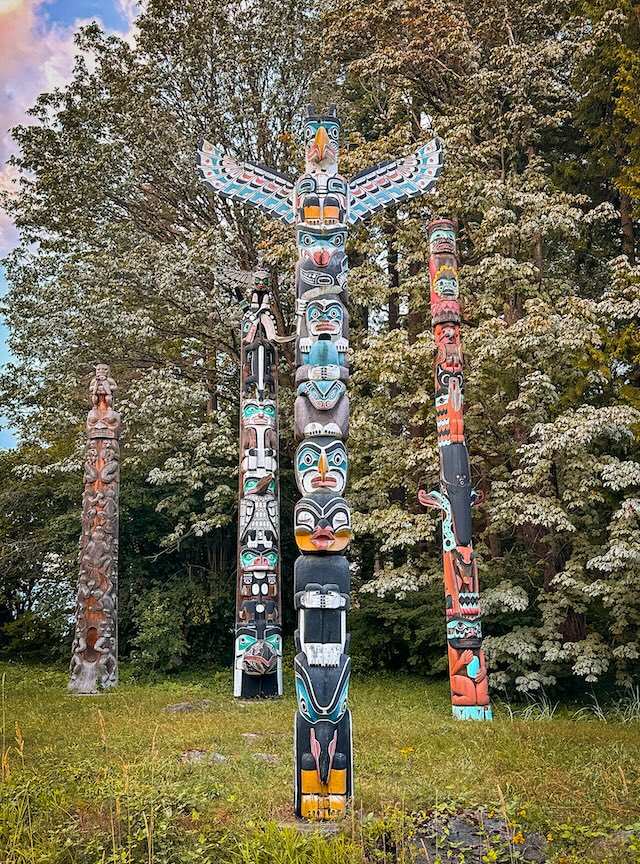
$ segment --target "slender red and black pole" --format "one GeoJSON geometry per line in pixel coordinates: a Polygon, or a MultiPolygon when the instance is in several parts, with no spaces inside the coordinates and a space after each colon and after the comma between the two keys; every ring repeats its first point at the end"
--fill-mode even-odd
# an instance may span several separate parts
{"type": "Polygon", "coordinates": [[[463,415],[464,395],[463,359],[460,337],[460,315],[455,227],[450,220],[433,221],[429,226],[431,303],[432,323],[436,346],[435,369],[435,394],[437,433],[440,462],[440,487],[438,491],[418,493],[423,506],[441,509],[448,654],[453,716],[461,719],[491,720],[491,714],[486,670],[482,644],[477,562],[472,545],[472,528],[471,507],[482,498],[471,487],[469,456],[465,440],[463,415]]]}

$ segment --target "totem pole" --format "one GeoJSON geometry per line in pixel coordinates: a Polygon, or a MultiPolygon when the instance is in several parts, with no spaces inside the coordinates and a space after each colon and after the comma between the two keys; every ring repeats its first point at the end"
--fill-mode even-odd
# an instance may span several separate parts
{"type": "Polygon", "coordinates": [[[296,270],[297,311],[295,433],[299,443],[295,456],[295,476],[301,497],[294,511],[295,540],[302,555],[296,560],[294,578],[295,605],[297,612],[295,675],[299,710],[295,719],[295,811],[298,816],[317,819],[335,818],[344,813],[353,793],[351,713],[347,708],[350,666],[346,613],[349,607],[350,571],[344,552],[351,538],[350,508],[344,498],[348,464],[347,449],[349,407],[346,386],[348,371],[347,255],[345,250],[347,229],[384,208],[430,191],[441,171],[442,151],[436,139],[402,160],[390,161],[358,174],[349,184],[338,172],[339,121],[333,104],[327,115],[317,115],[309,105],[305,126],[305,170],[295,184],[276,172],[254,163],[238,164],[229,154],[203,141],[198,156],[199,175],[218,195],[251,205],[296,227],[299,258],[296,270]]]}
{"type": "Polygon", "coordinates": [[[107,365],[99,365],[89,387],[92,406],[87,418],[87,442],[85,451],[82,526],[80,543],[75,635],[72,648],[69,689],[81,694],[95,693],[104,688],[116,686],[118,681],[117,652],[117,603],[119,452],[120,416],[113,408],[113,395],[117,388],[107,365]]]}
{"type": "Polygon", "coordinates": [[[456,251],[456,234],[452,221],[438,219],[429,225],[431,302],[432,321],[436,346],[435,369],[435,396],[437,433],[440,461],[440,490],[429,493],[419,491],[419,500],[425,506],[441,510],[446,608],[446,627],[453,716],[460,719],[491,720],[486,668],[482,647],[477,562],[472,546],[472,528],[471,507],[483,499],[480,494],[472,490],[468,452],[464,437],[463,404],[464,377],[460,332],[460,314],[456,251]]]}
{"type": "Polygon", "coordinates": [[[277,370],[276,320],[270,309],[269,273],[259,268],[253,275],[253,288],[250,301],[243,301],[242,337],[241,341],[239,511],[234,678],[234,696],[245,698],[282,696],[281,585],[280,581],[279,528],[277,370]]]}

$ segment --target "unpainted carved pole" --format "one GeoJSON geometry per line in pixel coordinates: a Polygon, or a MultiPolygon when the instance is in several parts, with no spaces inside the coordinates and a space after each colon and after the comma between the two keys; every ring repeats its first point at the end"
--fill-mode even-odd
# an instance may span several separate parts
{"type": "Polygon", "coordinates": [[[113,395],[117,388],[107,365],[99,364],[90,385],[91,408],[87,418],[87,442],[85,450],[82,525],[80,542],[75,634],[72,649],[69,689],[80,694],[96,693],[105,688],[117,686],[118,680],[117,641],[118,508],[119,504],[119,439],[121,424],[120,415],[113,409],[113,395]]]}

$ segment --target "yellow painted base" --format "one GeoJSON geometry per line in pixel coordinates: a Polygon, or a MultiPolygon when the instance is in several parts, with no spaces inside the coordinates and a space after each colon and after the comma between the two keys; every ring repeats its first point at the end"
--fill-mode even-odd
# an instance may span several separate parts
{"type": "Polygon", "coordinates": [[[337,818],[344,814],[347,808],[347,770],[331,770],[328,784],[320,783],[317,772],[305,770],[301,771],[301,814],[303,818],[322,820],[328,820],[337,818]]]}

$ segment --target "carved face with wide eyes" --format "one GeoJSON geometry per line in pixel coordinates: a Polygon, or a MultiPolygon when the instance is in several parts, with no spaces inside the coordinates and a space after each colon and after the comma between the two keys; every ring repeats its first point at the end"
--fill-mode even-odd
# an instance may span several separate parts
{"type": "Polygon", "coordinates": [[[446,627],[448,644],[454,649],[480,648],[482,640],[480,619],[473,620],[460,618],[452,618],[447,621],[446,627]]]}
{"type": "Polygon", "coordinates": [[[336,495],[341,495],[345,489],[347,476],[348,464],[346,447],[342,441],[326,437],[320,437],[314,440],[307,440],[300,444],[296,453],[295,466],[296,481],[301,494],[307,495],[317,491],[330,491],[336,495]]]}
{"type": "Polygon", "coordinates": [[[261,269],[257,269],[259,270],[254,271],[254,288],[259,291],[265,292],[269,290],[269,286],[270,278],[268,271],[261,269]]]}
{"type": "Polygon", "coordinates": [[[352,536],[350,509],[344,498],[334,496],[329,493],[318,493],[311,497],[304,497],[297,502],[294,513],[294,530],[297,547],[304,552],[341,552],[346,548],[352,536]]]}
{"type": "Polygon", "coordinates": [[[259,571],[275,572],[278,562],[278,553],[276,549],[264,547],[260,545],[256,548],[244,547],[240,551],[241,567],[242,571],[247,573],[259,571]]]}
{"type": "Polygon", "coordinates": [[[327,117],[316,118],[306,120],[305,127],[305,153],[307,163],[314,163],[321,167],[326,167],[330,164],[335,163],[339,146],[339,120],[327,117]]]}
{"type": "Polygon", "coordinates": [[[456,299],[459,295],[458,279],[456,270],[452,267],[448,265],[444,265],[437,270],[433,276],[433,284],[435,293],[440,297],[444,299],[456,299]]]}
{"type": "MultiPolygon", "coordinates": [[[[250,494],[255,491],[259,483],[265,478],[261,477],[254,477],[246,476],[243,483],[243,494],[250,494]]],[[[275,479],[271,479],[265,491],[273,495],[276,495],[276,488],[275,479]]]]}
{"type": "Polygon", "coordinates": [[[316,229],[308,227],[300,227],[297,232],[297,243],[300,257],[303,261],[310,259],[316,268],[326,268],[330,266],[333,258],[336,254],[343,254],[346,241],[346,229],[341,228],[328,232],[323,229],[316,229]]]}
{"type": "Polygon", "coordinates": [[[435,229],[431,232],[429,240],[432,253],[441,254],[447,252],[455,254],[455,233],[452,227],[441,227],[435,229]]]}
{"type": "Polygon", "coordinates": [[[242,423],[243,427],[259,426],[267,426],[271,428],[275,428],[276,422],[276,410],[275,403],[270,400],[259,401],[257,400],[245,400],[242,409],[242,423]]]}
{"type": "Polygon", "coordinates": [[[344,310],[341,303],[337,300],[325,299],[317,299],[309,302],[306,309],[306,319],[307,329],[310,336],[318,337],[322,333],[327,333],[332,337],[339,337],[342,332],[344,317],[344,310]]]}

